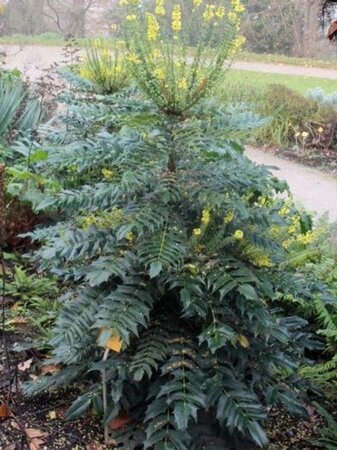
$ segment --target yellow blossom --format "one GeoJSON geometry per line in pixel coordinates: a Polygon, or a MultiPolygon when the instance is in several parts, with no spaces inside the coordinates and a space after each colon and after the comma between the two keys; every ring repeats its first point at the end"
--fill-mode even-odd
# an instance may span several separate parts
{"type": "Polygon", "coordinates": [[[160,27],[155,16],[153,14],[147,13],[147,36],[149,41],[154,41],[157,39],[160,29],[160,27]]]}
{"type": "Polygon", "coordinates": [[[198,7],[202,4],[203,0],[193,0],[193,2],[194,6],[198,7]]]}
{"type": "Polygon", "coordinates": [[[202,234],[202,230],[199,228],[195,228],[193,231],[193,235],[196,236],[200,236],[202,234]]]}
{"type": "Polygon", "coordinates": [[[137,17],[136,15],[132,14],[133,15],[128,15],[126,16],[126,20],[130,22],[132,21],[136,21],[137,17]]]}
{"type": "Polygon", "coordinates": [[[184,77],[179,81],[178,86],[178,88],[184,90],[188,89],[187,88],[187,81],[185,77],[184,77]]]}
{"type": "Polygon", "coordinates": [[[135,53],[129,53],[127,56],[127,60],[132,63],[134,64],[138,64],[140,61],[138,57],[135,53]]]}
{"type": "Polygon", "coordinates": [[[104,168],[102,170],[102,174],[104,178],[109,179],[113,178],[115,175],[116,174],[112,171],[104,168]]]}
{"type": "Polygon", "coordinates": [[[158,49],[154,49],[151,55],[152,60],[153,59],[157,59],[162,57],[162,54],[160,50],[158,49]]]}
{"type": "Polygon", "coordinates": [[[231,223],[234,219],[235,217],[234,212],[229,212],[224,218],[224,223],[227,224],[231,223]]]}
{"type": "Polygon", "coordinates": [[[280,216],[284,218],[288,216],[290,212],[290,209],[285,205],[283,205],[281,209],[279,211],[280,216]]]}
{"type": "Polygon", "coordinates": [[[215,13],[216,17],[220,18],[220,19],[224,18],[225,14],[225,8],[223,6],[219,6],[221,7],[218,7],[215,13]]]}
{"type": "Polygon", "coordinates": [[[134,234],[132,232],[128,232],[125,237],[126,240],[130,242],[132,242],[135,238],[134,234]]]}
{"type": "Polygon", "coordinates": [[[307,233],[303,234],[299,234],[296,239],[299,243],[306,245],[307,245],[311,244],[314,240],[315,239],[315,235],[313,231],[308,231],[307,233]]]}
{"type": "Polygon", "coordinates": [[[215,14],[215,5],[211,4],[212,5],[206,5],[206,8],[203,14],[203,17],[205,21],[210,21],[214,18],[215,14]]]}
{"type": "Polygon", "coordinates": [[[161,68],[156,68],[154,71],[154,73],[155,77],[162,81],[163,80],[165,79],[165,71],[161,68]]]}
{"type": "Polygon", "coordinates": [[[323,127],[319,127],[318,129],[318,133],[320,134],[323,133],[324,130],[323,127]]]}
{"type": "Polygon", "coordinates": [[[156,4],[155,13],[159,16],[163,16],[165,15],[164,0],[156,0],[156,4]]]}
{"type": "Polygon", "coordinates": [[[245,12],[245,8],[242,4],[240,0],[231,0],[231,4],[234,12],[239,14],[243,14],[241,13],[245,12]]]}
{"type": "Polygon", "coordinates": [[[240,240],[242,240],[244,237],[244,232],[241,230],[236,230],[234,234],[235,239],[240,240]]]}
{"type": "Polygon", "coordinates": [[[181,6],[177,4],[176,6],[175,4],[173,9],[172,16],[172,30],[176,32],[178,32],[182,29],[181,12],[181,6]]]}
{"type": "Polygon", "coordinates": [[[233,11],[229,11],[227,15],[228,19],[231,24],[237,25],[240,21],[240,20],[237,14],[233,11]]]}
{"type": "Polygon", "coordinates": [[[305,131],[304,130],[301,134],[301,135],[303,138],[307,138],[309,135],[309,133],[305,131]]]}
{"type": "Polygon", "coordinates": [[[208,209],[204,209],[202,213],[201,223],[206,226],[208,226],[210,222],[211,217],[210,212],[208,209]]]}

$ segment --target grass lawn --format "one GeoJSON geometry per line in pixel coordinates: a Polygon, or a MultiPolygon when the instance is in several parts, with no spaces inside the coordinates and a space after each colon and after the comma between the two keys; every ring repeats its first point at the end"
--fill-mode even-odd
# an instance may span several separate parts
{"type": "Polygon", "coordinates": [[[230,81],[230,84],[245,85],[255,89],[259,91],[269,84],[281,84],[301,94],[305,94],[310,90],[319,87],[323,89],[328,94],[333,92],[337,92],[337,80],[333,80],[293,75],[271,74],[232,69],[227,72],[223,87],[226,88],[226,86],[230,81]]]}
{"type": "Polygon", "coordinates": [[[250,62],[257,62],[275,64],[279,64],[299,66],[312,67],[324,68],[337,69],[337,63],[336,59],[329,59],[321,60],[310,58],[290,57],[290,56],[275,54],[259,54],[247,52],[243,51],[238,57],[238,60],[250,62]]]}

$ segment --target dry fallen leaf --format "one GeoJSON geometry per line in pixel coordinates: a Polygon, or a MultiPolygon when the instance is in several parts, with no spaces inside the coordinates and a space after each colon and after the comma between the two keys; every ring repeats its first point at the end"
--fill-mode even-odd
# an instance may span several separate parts
{"type": "Polygon", "coordinates": [[[35,438],[37,439],[32,439],[29,443],[29,449],[32,450],[41,450],[41,446],[44,446],[45,442],[43,440],[39,439],[35,438]]]}
{"type": "Polygon", "coordinates": [[[108,426],[109,431],[115,431],[125,427],[130,421],[131,420],[130,416],[126,413],[121,413],[121,414],[110,422],[108,426]]]}
{"type": "Polygon", "coordinates": [[[0,418],[7,418],[11,415],[11,411],[9,407],[8,406],[4,404],[0,404],[0,418]]]}
{"type": "Polygon", "coordinates": [[[15,430],[20,430],[20,427],[16,421],[12,420],[10,424],[12,428],[17,429],[15,430]]]}
{"type": "Polygon", "coordinates": [[[8,322],[12,325],[24,325],[28,323],[27,319],[23,317],[19,317],[12,319],[8,322]]]}
{"type": "Polygon", "coordinates": [[[16,444],[11,444],[7,445],[4,449],[5,450],[15,450],[16,448],[16,444]]]}
{"type": "Polygon", "coordinates": [[[41,372],[44,374],[52,374],[60,372],[61,368],[61,366],[59,365],[55,365],[51,364],[53,365],[48,365],[44,366],[41,368],[41,372]]]}
{"type": "Polygon", "coordinates": [[[26,434],[29,439],[44,438],[48,436],[48,433],[42,431],[42,430],[30,428],[28,428],[24,430],[26,434]]]}
{"type": "Polygon", "coordinates": [[[24,372],[28,370],[31,366],[33,362],[33,359],[30,359],[24,362],[19,363],[18,366],[18,370],[24,372]]]}
{"type": "Polygon", "coordinates": [[[47,418],[50,420],[56,420],[57,418],[57,412],[55,411],[49,411],[47,415],[47,418]]]}

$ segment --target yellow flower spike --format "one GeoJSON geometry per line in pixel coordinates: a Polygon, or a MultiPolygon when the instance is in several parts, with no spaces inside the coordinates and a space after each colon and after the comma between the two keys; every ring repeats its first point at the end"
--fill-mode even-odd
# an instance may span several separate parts
{"type": "Polygon", "coordinates": [[[147,36],[149,41],[151,42],[156,41],[160,30],[160,27],[156,18],[153,14],[147,13],[147,36]]]}
{"type": "Polygon", "coordinates": [[[154,70],[154,74],[156,78],[162,81],[165,80],[165,71],[161,68],[157,68],[154,70]]]}
{"type": "Polygon", "coordinates": [[[197,237],[201,235],[202,234],[202,230],[199,228],[195,228],[193,231],[193,235],[197,237]]]}
{"type": "Polygon", "coordinates": [[[165,14],[164,0],[156,0],[156,4],[155,13],[156,14],[159,16],[164,16],[165,14]]]}
{"type": "Polygon", "coordinates": [[[184,77],[179,81],[178,86],[178,88],[184,90],[186,90],[188,86],[187,83],[187,81],[185,77],[184,77]]]}
{"type": "Polygon", "coordinates": [[[202,213],[201,223],[206,226],[208,226],[210,222],[211,218],[211,215],[209,210],[208,209],[204,209],[202,213]]]}
{"type": "Polygon", "coordinates": [[[241,240],[244,238],[244,232],[241,230],[236,230],[234,234],[235,239],[240,241],[241,240]]]}
{"type": "Polygon", "coordinates": [[[177,32],[181,31],[182,27],[182,19],[181,8],[180,4],[175,4],[172,13],[172,30],[176,32],[177,32]]]}
{"type": "Polygon", "coordinates": [[[203,14],[203,17],[205,21],[211,21],[215,16],[215,5],[211,4],[213,5],[206,5],[206,8],[203,14]]]}
{"type": "Polygon", "coordinates": [[[135,64],[139,64],[140,62],[140,61],[138,57],[135,53],[130,53],[127,55],[127,59],[130,63],[135,64]]]}
{"type": "Polygon", "coordinates": [[[226,225],[231,223],[234,219],[235,217],[234,212],[229,212],[224,218],[224,222],[226,225]]]}
{"type": "Polygon", "coordinates": [[[225,17],[226,10],[225,9],[223,6],[219,6],[221,7],[218,7],[215,13],[216,17],[221,19],[225,17]]]}

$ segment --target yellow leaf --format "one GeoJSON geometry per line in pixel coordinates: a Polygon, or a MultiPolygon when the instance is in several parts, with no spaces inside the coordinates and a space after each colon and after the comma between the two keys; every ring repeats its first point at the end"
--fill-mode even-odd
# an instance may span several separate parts
{"type": "Polygon", "coordinates": [[[241,334],[240,333],[237,337],[237,338],[239,342],[243,348],[249,348],[250,346],[250,342],[247,337],[241,334]]]}
{"type": "Polygon", "coordinates": [[[52,420],[56,420],[57,419],[57,415],[56,411],[49,411],[47,415],[48,419],[52,420]]]}
{"type": "Polygon", "coordinates": [[[115,335],[116,336],[113,336],[108,340],[105,347],[118,353],[120,353],[123,345],[123,342],[120,337],[115,335]]]}

